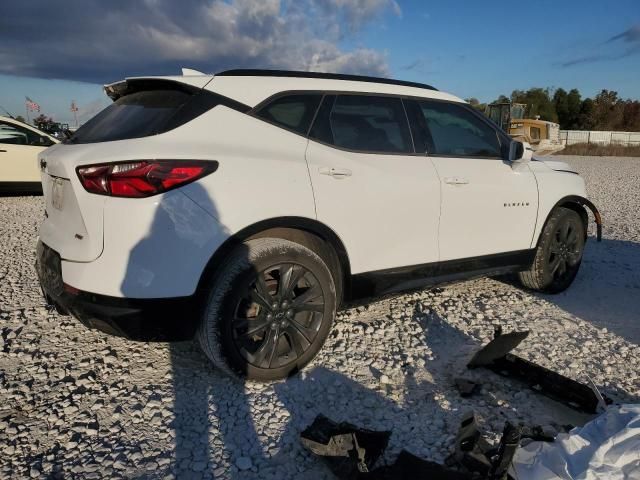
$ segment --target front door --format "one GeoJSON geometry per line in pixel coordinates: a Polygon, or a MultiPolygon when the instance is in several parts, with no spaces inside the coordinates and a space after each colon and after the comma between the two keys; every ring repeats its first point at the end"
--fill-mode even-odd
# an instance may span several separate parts
{"type": "Polygon", "coordinates": [[[465,105],[438,101],[415,101],[409,106],[414,130],[417,143],[421,140],[440,177],[442,195],[439,233],[440,257],[442,261],[468,258],[529,249],[537,218],[538,194],[535,176],[526,164],[513,164],[506,159],[509,139],[465,105]]]}
{"type": "Polygon", "coordinates": [[[315,197],[317,218],[335,231],[344,243],[350,257],[352,274],[438,261],[438,223],[440,199],[440,186],[435,168],[430,158],[415,154],[402,101],[398,98],[369,95],[346,94],[325,96],[311,130],[306,155],[315,197]]]}

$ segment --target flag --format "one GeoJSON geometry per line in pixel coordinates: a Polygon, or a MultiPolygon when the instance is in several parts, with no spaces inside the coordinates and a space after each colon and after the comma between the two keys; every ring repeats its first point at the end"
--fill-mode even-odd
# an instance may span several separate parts
{"type": "Polygon", "coordinates": [[[78,108],[75,102],[76,101],[72,101],[70,111],[73,112],[78,112],[79,109],[78,108]]]}
{"type": "Polygon", "coordinates": [[[28,97],[25,97],[26,101],[26,106],[29,110],[34,111],[40,112],[40,105],[35,102],[28,97]]]}

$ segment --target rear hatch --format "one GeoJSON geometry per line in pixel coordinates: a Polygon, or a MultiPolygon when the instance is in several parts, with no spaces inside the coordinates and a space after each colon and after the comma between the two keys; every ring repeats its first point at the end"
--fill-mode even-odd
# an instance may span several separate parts
{"type": "Polygon", "coordinates": [[[104,247],[103,234],[104,205],[109,197],[87,192],[82,185],[76,171],[78,166],[124,161],[156,158],[162,154],[153,150],[153,142],[147,137],[155,137],[187,122],[216,105],[217,97],[201,89],[212,77],[202,76],[198,77],[176,77],[131,79],[107,86],[106,90],[114,103],[87,122],[64,144],[55,145],[40,154],[39,159],[46,212],[40,228],[40,239],[51,248],[58,252],[63,260],[81,262],[91,262],[101,255],[104,247]]]}
{"type": "Polygon", "coordinates": [[[75,166],[85,162],[87,146],[55,145],[39,155],[40,160],[42,184],[45,203],[45,218],[40,227],[40,239],[51,248],[57,251],[64,260],[87,262],[94,260],[101,255],[103,247],[103,207],[106,197],[88,194],[81,185],[75,173],[75,166]]]}

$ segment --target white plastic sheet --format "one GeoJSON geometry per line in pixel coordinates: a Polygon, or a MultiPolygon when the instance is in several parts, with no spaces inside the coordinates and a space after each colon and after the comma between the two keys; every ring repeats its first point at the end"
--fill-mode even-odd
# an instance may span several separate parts
{"type": "Polygon", "coordinates": [[[618,480],[640,480],[640,405],[628,404],[608,408],[606,411],[582,427],[575,428],[568,433],[559,434],[554,442],[533,442],[517,450],[512,463],[512,475],[518,480],[539,480],[548,479],[585,480],[603,479],[618,480]]]}

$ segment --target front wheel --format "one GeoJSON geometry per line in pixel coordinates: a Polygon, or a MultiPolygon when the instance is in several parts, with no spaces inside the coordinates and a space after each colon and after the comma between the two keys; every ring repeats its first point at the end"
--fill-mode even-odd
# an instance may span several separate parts
{"type": "Polygon", "coordinates": [[[545,226],[538,245],[534,261],[530,269],[519,273],[520,282],[527,288],[547,293],[558,293],[567,289],[571,284],[577,275],[581,262],[585,244],[586,232],[586,225],[578,213],[570,209],[560,207],[553,212],[545,226]]]}
{"type": "Polygon", "coordinates": [[[282,239],[262,238],[245,242],[232,252],[210,285],[210,292],[198,333],[198,339],[202,349],[213,363],[228,373],[253,380],[266,381],[284,378],[301,369],[317,354],[325,341],[335,317],[336,309],[336,294],[334,281],[328,268],[321,258],[312,251],[298,244],[282,239]]]}

